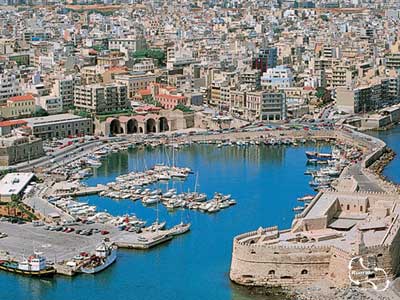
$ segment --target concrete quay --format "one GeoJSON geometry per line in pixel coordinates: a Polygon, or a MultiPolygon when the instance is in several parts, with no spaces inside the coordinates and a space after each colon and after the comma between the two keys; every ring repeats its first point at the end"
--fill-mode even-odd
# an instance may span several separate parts
{"type": "Polygon", "coordinates": [[[42,252],[49,262],[54,262],[55,268],[59,274],[71,276],[75,274],[75,270],[65,265],[65,262],[70,261],[81,252],[92,253],[99,244],[106,238],[117,245],[120,248],[146,250],[168,241],[173,238],[169,230],[161,230],[157,232],[149,232],[137,233],[125,231],[119,231],[115,226],[97,223],[88,225],[68,225],[76,230],[68,234],[66,232],[45,230],[43,226],[36,227],[29,223],[25,224],[13,224],[6,222],[0,222],[0,232],[7,233],[7,237],[0,239],[0,258],[20,260],[24,257],[31,255],[34,251],[38,251],[42,252]],[[104,236],[99,233],[95,233],[89,236],[80,235],[74,232],[79,229],[81,230],[95,228],[99,230],[106,230],[110,233],[104,236]]]}

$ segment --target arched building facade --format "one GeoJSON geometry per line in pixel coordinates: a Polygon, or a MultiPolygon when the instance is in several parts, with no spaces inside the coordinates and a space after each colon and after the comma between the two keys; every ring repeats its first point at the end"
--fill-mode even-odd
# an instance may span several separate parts
{"type": "Polygon", "coordinates": [[[138,134],[157,133],[161,132],[170,131],[173,126],[173,122],[166,117],[155,114],[149,114],[145,115],[125,116],[107,118],[102,127],[104,127],[104,135],[110,136],[118,134],[138,134]]]}

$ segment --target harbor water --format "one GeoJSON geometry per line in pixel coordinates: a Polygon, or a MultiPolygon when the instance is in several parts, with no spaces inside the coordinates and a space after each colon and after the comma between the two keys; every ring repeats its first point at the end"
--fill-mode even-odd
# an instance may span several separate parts
{"type": "MultiPolygon", "coordinates": [[[[133,299],[148,300],[199,299],[237,300],[258,299],[280,299],[263,296],[250,295],[247,290],[231,283],[229,279],[229,271],[233,237],[237,234],[263,227],[278,225],[280,229],[289,228],[294,215],[292,208],[301,204],[296,199],[307,194],[314,193],[308,183],[311,178],[303,174],[307,167],[305,151],[317,150],[328,153],[330,146],[307,144],[295,147],[287,146],[229,146],[218,148],[214,145],[193,145],[176,150],[173,156],[171,148],[136,149],[110,154],[101,167],[94,170],[94,175],[84,181],[89,185],[103,184],[115,180],[116,176],[133,171],[151,167],[157,163],[172,164],[173,160],[177,166],[189,167],[195,172],[185,181],[169,183],[168,188],[175,187],[179,191],[194,190],[197,176],[197,191],[204,192],[211,198],[214,192],[229,194],[237,201],[237,205],[213,214],[202,213],[197,211],[181,210],[169,212],[160,204],[158,211],[160,221],[167,221],[167,226],[172,226],[182,221],[189,221],[193,224],[190,232],[156,248],[146,251],[120,250],[116,264],[96,275],[81,275],[71,278],[58,276],[49,280],[33,279],[0,272],[0,285],[2,292],[1,299],[36,300],[133,299]]],[[[80,197],[81,200],[97,206],[99,211],[107,211],[113,215],[135,214],[149,224],[155,220],[157,215],[156,206],[144,207],[140,201],[118,200],[97,196],[80,197]]],[[[153,187],[167,188],[165,184],[157,184],[153,187]]],[[[400,131],[397,131],[397,139],[400,139],[400,131]]]]}
{"type": "Polygon", "coordinates": [[[400,153],[400,125],[399,125],[389,130],[381,131],[373,131],[367,133],[379,138],[385,142],[396,154],[394,160],[389,163],[385,168],[382,174],[387,177],[391,181],[396,183],[400,183],[400,161],[399,157],[400,153]]]}

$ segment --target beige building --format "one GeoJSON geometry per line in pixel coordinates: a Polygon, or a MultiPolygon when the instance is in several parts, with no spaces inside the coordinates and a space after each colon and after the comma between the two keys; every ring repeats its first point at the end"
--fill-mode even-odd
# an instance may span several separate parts
{"type": "Polygon", "coordinates": [[[153,73],[135,72],[135,73],[116,75],[115,76],[115,81],[120,84],[127,86],[128,99],[129,98],[133,98],[139,90],[141,90],[145,89],[151,84],[156,82],[156,77],[153,73]]]}
{"type": "Polygon", "coordinates": [[[35,99],[32,95],[28,94],[27,95],[19,96],[15,96],[8,99],[5,105],[0,106],[0,116],[4,118],[17,118],[23,116],[28,116],[32,115],[35,111],[35,99]]]}
{"type": "Polygon", "coordinates": [[[130,104],[127,97],[127,89],[125,85],[113,83],[114,84],[96,84],[81,86],[76,86],[75,91],[74,106],[81,109],[95,113],[109,112],[123,110],[129,108],[130,104]]]}
{"type": "Polygon", "coordinates": [[[0,166],[10,166],[22,162],[38,158],[45,154],[43,149],[42,140],[38,138],[31,136],[22,136],[12,135],[14,136],[2,137],[0,139],[0,166]]]}

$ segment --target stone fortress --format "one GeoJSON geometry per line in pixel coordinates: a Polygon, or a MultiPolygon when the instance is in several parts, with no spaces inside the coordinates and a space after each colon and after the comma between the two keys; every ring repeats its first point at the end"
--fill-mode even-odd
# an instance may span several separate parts
{"type": "Polygon", "coordinates": [[[382,180],[368,168],[387,151],[384,141],[356,132],[344,129],[335,131],[335,139],[339,142],[349,143],[363,148],[364,152],[363,160],[347,167],[343,171],[332,190],[319,192],[303,212],[295,217],[289,230],[278,230],[278,227],[260,228],[256,231],[245,233],[234,238],[230,276],[231,280],[239,284],[251,286],[289,287],[305,286],[321,280],[327,280],[337,287],[349,286],[352,282],[350,272],[365,271],[359,264],[349,267],[352,261],[361,257],[364,265],[370,270],[384,270],[384,272],[366,272],[364,278],[381,284],[398,275],[400,263],[400,198],[393,184],[382,180]]]}

